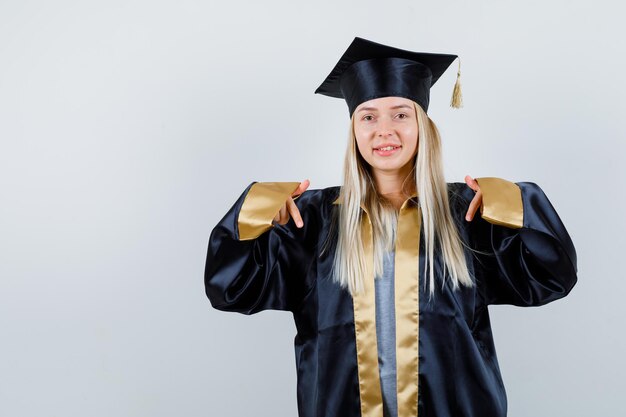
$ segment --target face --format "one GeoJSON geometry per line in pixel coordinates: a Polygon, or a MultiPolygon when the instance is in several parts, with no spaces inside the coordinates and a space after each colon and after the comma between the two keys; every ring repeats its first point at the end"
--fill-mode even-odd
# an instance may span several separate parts
{"type": "Polygon", "coordinates": [[[405,175],[412,169],[412,161],[417,152],[418,132],[417,116],[412,100],[400,97],[382,97],[362,103],[354,110],[354,129],[359,152],[372,168],[374,174],[379,173],[405,175]]]}

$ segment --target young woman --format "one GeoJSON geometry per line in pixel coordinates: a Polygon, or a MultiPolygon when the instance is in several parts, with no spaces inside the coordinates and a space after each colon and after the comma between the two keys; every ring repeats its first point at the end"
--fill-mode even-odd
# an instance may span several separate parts
{"type": "Polygon", "coordinates": [[[386,46],[357,37],[316,92],[346,99],[351,119],[342,186],[308,190],[309,182],[251,182],[210,235],[205,274],[206,293],[214,309],[250,314],[269,309],[292,311],[297,329],[295,348],[298,381],[297,394],[299,417],[460,417],[505,417],[507,400],[496,356],[487,307],[491,304],[538,306],[566,296],[577,281],[576,250],[561,220],[540,187],[530,182],[512,182],[495,177],[465,178],[465,182],[445,183],[438,130],[427,114],[430,88],[456,57],[452,55],[417,53],[386,46]]]}

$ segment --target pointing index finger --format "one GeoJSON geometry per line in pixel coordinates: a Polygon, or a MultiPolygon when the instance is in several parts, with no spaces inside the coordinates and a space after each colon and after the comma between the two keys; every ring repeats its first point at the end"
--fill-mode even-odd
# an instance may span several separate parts
{"type": "Polygon", "coordinates": [[[299,228],[303,226],[303,222],[301,216],[301,215],[297,207],[297,206],[292,198],[289,198],[287,204],[289,212],[295,223],[299,228]]]}

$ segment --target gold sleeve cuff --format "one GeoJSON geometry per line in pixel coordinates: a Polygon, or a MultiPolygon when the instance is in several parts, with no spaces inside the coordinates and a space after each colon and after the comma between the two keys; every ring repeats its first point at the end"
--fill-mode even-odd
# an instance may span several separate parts
{"type": "Polygon", "coordinates": [[[257,182],[251,186],[245,198],[238,216],[238,222],[239,240],[250,240],[256,238],[274,226],[272,222],[282,205],[286,202],[288,197],[297,189],[300,184],[299,182],[257,182]]]}
{"type": "Polygon", "coordinates": [[[521,191],[518,185],[514,183],[500,178],[492,177],[485,177],[483,178],[476,178],[482,193],[482,203],[480,207],[480,211],[482,218],[491,223],[512,228],[523,228],[523,208],[521,191]]]}

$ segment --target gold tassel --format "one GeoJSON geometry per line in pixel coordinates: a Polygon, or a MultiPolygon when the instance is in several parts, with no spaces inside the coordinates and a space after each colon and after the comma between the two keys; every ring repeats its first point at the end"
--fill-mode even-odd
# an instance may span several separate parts
{"type": "Polygon", "coordinates": [[[453,92],[451,101],[450,106],[453,108],[458,108],[456,109],[463,107],[462,96],[461,86],[460,81],[460,57],[458,57],[459,62],[458,66],[457,77],[453,92]]]}

